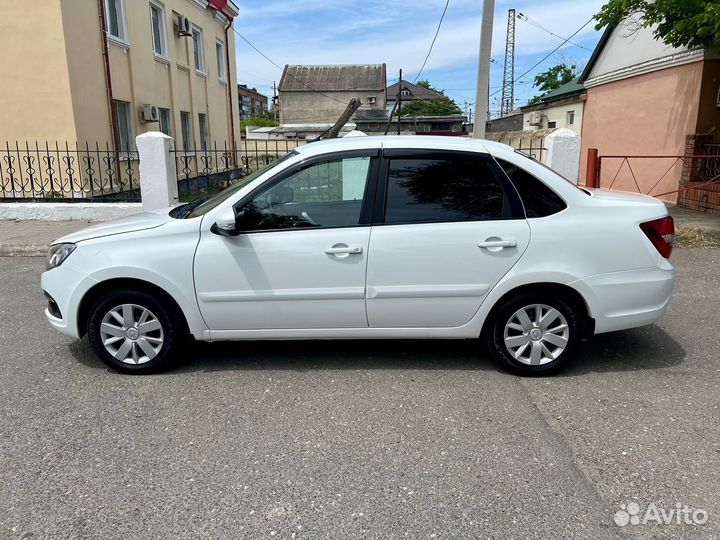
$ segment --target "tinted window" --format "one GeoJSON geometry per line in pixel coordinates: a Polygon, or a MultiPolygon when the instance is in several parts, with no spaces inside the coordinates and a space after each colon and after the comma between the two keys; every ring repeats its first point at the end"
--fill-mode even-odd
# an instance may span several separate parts
{"type": "Polygon", "coordinates": [[[392,158],[389,163],[388,186],[385,223],[435,222],[485,220],[503,218],[504,195],[491,170],[489,163],[480,160],[462,159],[414,159],[392,158]]]}
{"type": "Polygon", "coordinates": [[[242,207],[243,213],[240,225],[242,230],[270,230],[296,228],[318,228],[355,226],[359,224],[364,194],[371,163],[371,157],[359,157],[324,161],[311,165],[296,172],[260,193],[242,207]]]}
{"type": "Polygon", "coordinates": [[[527,218],[544,217],[556,213],[566,208],[566,204],[563,200],[541,181],[526,171],[508,162],[497,159],[498,162],[506,173],[516,188],[519,193],[524,205],[527,218]]]}

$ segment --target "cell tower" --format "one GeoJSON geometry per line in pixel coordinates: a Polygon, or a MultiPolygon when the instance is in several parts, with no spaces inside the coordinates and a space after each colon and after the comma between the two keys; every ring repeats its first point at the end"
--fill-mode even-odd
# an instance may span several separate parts
{"type": "Polygon", "coordinates": [[[501,117],[508,116],[514,108],[514,87],[515,65],[515,24],[516,14],[515,9],[508,9],[508,16],[503,79],[501,106],[501,117]]]}

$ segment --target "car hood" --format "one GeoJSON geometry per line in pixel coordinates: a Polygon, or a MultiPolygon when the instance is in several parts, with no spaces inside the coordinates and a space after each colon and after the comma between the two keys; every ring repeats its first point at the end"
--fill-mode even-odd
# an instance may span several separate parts
{"type": "Polygon", "coordinates": [[[53,244],[62,243],[76,243],[101,237],[126,233],[155,228],[174,220],[169,215],[170,207],[164,209],[148,212],[144,212],[91,226],[65,236],[56,240],[53,244]]]}

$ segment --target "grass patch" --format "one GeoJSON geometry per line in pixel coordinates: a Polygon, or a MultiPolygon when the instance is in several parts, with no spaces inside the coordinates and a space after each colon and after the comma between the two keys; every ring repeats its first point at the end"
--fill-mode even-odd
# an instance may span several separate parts
{"type": "Polygon", "coordinates": [[[675,234],[674,246],[681,248],[716,248],[720,247],[720,232],[701,229],[681,225],[676,227],[675,234]]]}

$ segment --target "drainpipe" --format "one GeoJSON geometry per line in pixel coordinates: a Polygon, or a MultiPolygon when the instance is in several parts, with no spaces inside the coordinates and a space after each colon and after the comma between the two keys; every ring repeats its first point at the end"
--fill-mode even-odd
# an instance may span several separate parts
{"type": "Polygon", "coordinates": [[[236,161],[236,142],[234,132],[234,121],[233,98],[233,90],[237,93],[237,88],[233,89],[232,80],[230,69],[230,62],[229,45],[228,32],[233,23],[233,18],[229,16],[229,22],[225,29],[226,61],[229,106],[230,114],[231,142],[233,150],[233,160],[236,161]]]}
{"type": "Polygon", "coordinates": [[[117,115],[115,110],[112,89],[111,70],[110,68],[107,35],[106,18],[104,0],[98,0],[98,5],[101,31],[102,51],[104,63],[105,83],[111,122],[110,123],[114,151],[115,153],[116,163],[119,163],[119,137],[117,115]]]}

